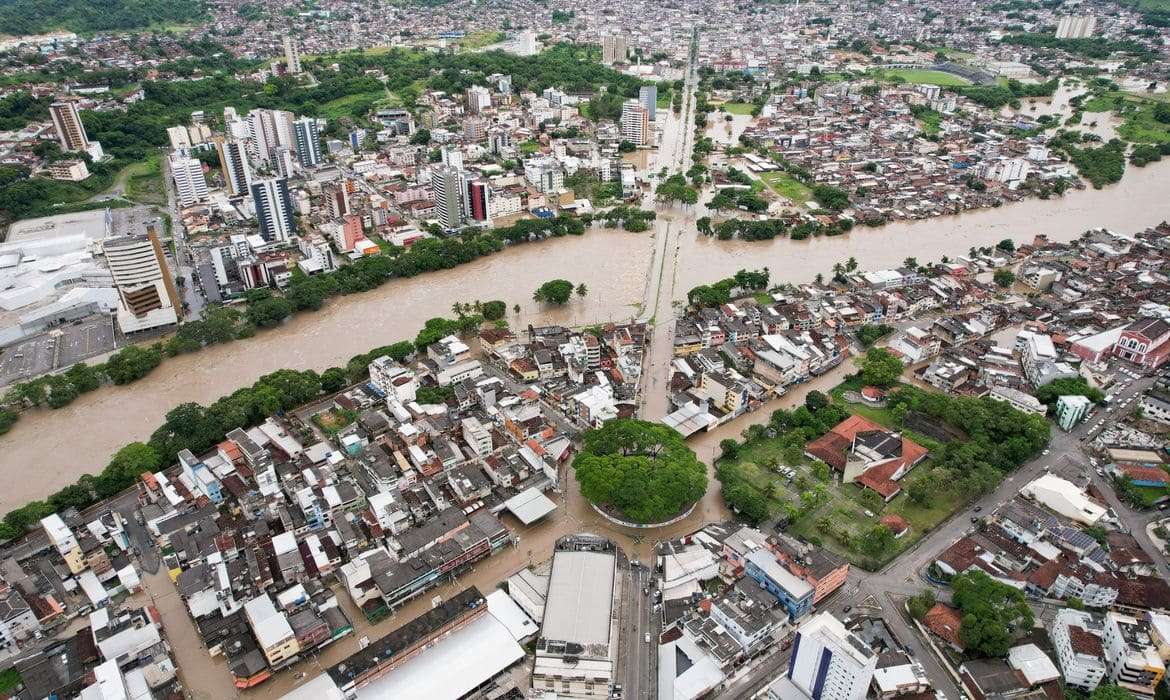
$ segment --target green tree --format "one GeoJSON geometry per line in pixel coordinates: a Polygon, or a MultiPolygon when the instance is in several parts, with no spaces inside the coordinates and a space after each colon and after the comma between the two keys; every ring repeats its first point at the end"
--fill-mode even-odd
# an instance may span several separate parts
{"type": "Polygon", "coordinates": [[[576,292],[577,296],[582,297],[582,298],[586,296],[588,292],[588,287],[583,283],[579,283],[576,288],[576,292]]]}
{"type": "Polygon", "coordinates": [[[330,367],[323,371],[321,375],[321,386],[323,392],[332,393],[339,391],[348,384],[348,379],[346,369],[339,367],[330,367]]]}
{"type": "Polygon", "coordinates": [[[289,301],[283,298],[272,296],[249,304],[247,310],[247,318],[254,325],[261,328],[270,328],[278,325],[292,314],[293,308],[289,301]]]}
{"type": "Polygon", "coordinates": [[[544,283],[535,291],[533,297],[534,301],[560,305],[567,303],[574,291],[574,286],[572,282],[562,279],[555,279],[544,283]]]}
{"type": "Polygon", "coordinates": [[[706,469],[676,430],[660,424],[631,419],[617,419],[584,434],[582,451],[574,458],[573,467],[583,495],[594,503],[614,511],[623,517],[640,523],[659,522],[678,514],[702,497],[707,485],[706,469]]]}
{"type": "Polygon", "coordinates": [[[733,460],[737,458],[739,453],[740,445],[736,440],[728,438],[720,441],[719,445],[721,452],[720,458],[723,459],[733,460]]]}
{"type": "Polygon", "coordinates": [[[495,321],[505,318],[507,307],[505,302],[500,300],[490,300],[482,304],[481,311],[484,318],[489,321],[495,321]]]}
{"type": "Polygon", "coordinates": [[[952,581],[953,601],[962,614],[962,622],[958,635],[968,650],[994,657],[1005,656],[1012,643],[1014,631],[1031,627],[1033,620],[1033,614],[1020,590],[997,581],[980,569],[957,575],[952,581]]]}
{"type": "Polygon", "coordinates": [[[903,366],[901,360],[887,349],[878,347],[871,347],[859,361],[860,373],[860,379],[864,384],[882,387],[890,387],[897,383],[903,370],[903,366]]]}
{"type": "Polygon", "coordinates": [[[993,275],[993,280],[996,285],[1001,288],[1008,288],[1015,282],[1015,275],[1009,268],[1000,268],[995,271],[993,275]]]}
{"type": "Polygon", "coordinates": [[[938,602],[933,590],[927,588],[917,595],[913,596],[907,600],[907,608],[912,617],[920,621],[924,619],[926,615],[934,606],[938,602]]]}

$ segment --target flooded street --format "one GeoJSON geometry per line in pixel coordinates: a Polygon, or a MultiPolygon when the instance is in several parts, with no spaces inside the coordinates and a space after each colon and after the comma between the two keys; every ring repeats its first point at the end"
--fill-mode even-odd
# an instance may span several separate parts
{"type": "MultiPolygon", "coordinates": [[[[208,403],[281,367],[319,370],[344,363],[356,353],[413,336],[427,318],[450,314],[451,302],[497,299],[522,305],[521,314],[506,317],[514,330],[541,323],[578,325],[637,317],[653,318],[663,339],[670,336],[674,311],[689,289],[747,269],[769,267],[773,281],[806,282],[852,256],[869,269],[898,265],[908,255],[925,262],[965,253],[969,247],[991,245],[1007,237],[1023,242],[1042,232],[1055,240],[1071,240],[1093,226],[1130,234],[1170,218],[1170,163],[1164,162],[1141,168],[1128,167],[1122,182],[1104,189],[1071,191],[1062,198],[1028,201],[962,215],[856,229],[848,235],[799,241],[719,241],[697,234],[693,223],[704,207],[662,206],[652,232],[637,234],[595,227],[584,235],[522,245],[462,267],[394,281],[367,293],[334,299],[320,312],[300,315],[279,329],[261,332],[254,338],[171,359],[143,380],[121,387],[106,387],[81,397],[65,409],[33,411],[0,440],[0,470],[10,485],[0,497],[0,513],[74,483],[81,474],[98,472],[120,446],[135,440],[146,440],[168,410],[185,401],[208,403]],[[590,294],[561,308],[541,307],[530,300],[534,288],[557,276],[587,285],[590,294]]],[[[666,132],[650,167],[686,160],[690,153],[689,129],[679,128],[693,122],[664,111],[666,132]]],[[[707,132],[722,141],[732,139],[747,121],[736,117],[731,134],[724,123],[714,122],[707,132]]],[[[669,346],[659,342],[651,352],[655,363],[669,362],[669,346]]],[[[647,416],[660,413],[664,397],[652,396],[647,416]]]]}
{"type": "MultiPolygon", "coordinates": [[[[640,318],[655,325],[646,371],[645,418],[658,418],[665,412],[674,319],[689,288],[734,274],[738,269],[770,268],[773,282],[806,282],[852,256],[869,270],[898,265],[909,255],[924,263],[1010,238],[1021,243],[1040,233],[1066,242],[1099,225],[1128,234],[1170,218],[1170,165],[1164,163],[1128,169],[1122,182],[1104,190],[1071,191],[1063,199],[1035,200],[958,216],[856,229],[848,235],[802,241],[719,241],[697,234],[694,221],[706,213],[703,206],[660,205],[652,231],[639,234],[593,227],[585,235],[522,245],[462,267],[391,282],[372,292],[334,299],[320,312],[300,315],[282,327],[247,340],[168,360],[148,377],[125,387],[107,387],[83,396],[63,410],[32,412],[0,439],[0,466],[10,485],[0,497],[0,513],[49,494],[84,475],[101,470],[115,450],[128,442],[147,439],[168,410],[185,401],[208,403],[281,367],[322,370],[376,346],[412,338],[428,317],[451,315],[451,303],[501,299],[508,304],[507,322],[519,333],[530,324],[554,323],[575,326],[640,318]],[[590,292],[558,309],[532,302],[533,289],[557,277],[585,284],[590,292]]],[[[599,516],[580,495],[566,466],[555,513],[529,529],[504,515],[503,522],[518,537],[514,546],[478,563],[472,571],[422,595],[377,625],[369,625],[342,590],[334,589],[356,631],[254,689],[242,693],[233,687],[224,660],[207,657],[181,599],[165,573],[143,577],[147,589],[135,599],[159,608],[185,684],[195,698],[278,698],[356,651],[361,637],[379,638],[430,608],[432,596],[446,598],[470,584],[487,593],[515,571],[549,558],[556,540],[570,533],[591,532],[612,538],[632,557],[649,560],[654,544],[728,517],[712,467],[722,439],[740,437],[750,424],[766,422],[775,408],[798,406],[810,390],[828,391],[854,368],[849,361],[743,418],[688,441],[709,470],[709,490],[688,517],[668,527],[644,531],[614,526],[599,516]]],[[[685,170],[690,161],[693,118],[689,110],[676,117],[668,110],[658,111],[663,133],[658,149],[626,155],[643,168],[685,170]]],[[[751,118],[715,114],[706,134],[723,143],[734,143],[751,118]]],[[[650,192],[642,206],[655,206],[650,192]]]]}

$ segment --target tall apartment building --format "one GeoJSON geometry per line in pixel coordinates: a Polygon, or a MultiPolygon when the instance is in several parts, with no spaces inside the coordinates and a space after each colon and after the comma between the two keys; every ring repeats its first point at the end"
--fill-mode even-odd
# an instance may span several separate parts
{"type": "Polygon", "coordinates": [[[274,112],[266,109],[256,109],[249,112],[247,119],[249,146],[250,155],[258,162],[269,163],[274,149],[278,146],[278,142],[274,112]]]}
{"type": "Polygon", "coordinates": [[[293,122],[293,132],[298,160],[302,167],[314,167],[320,164],[323,160],[318,130],[317,121],[309,116],[293,122]]]}
{"type": "Polygon", "coordinates": [[[284,243],[290,241],[296,230],[291,199],[286,178],[268,178],[254,182],[250,188],[259,224],[260,234],[267,242],[284,243]]]}
{"type": "Polygon", "coordinates": [[[207,197],[208,190],[201,163],[198,159],[193,158],[182,153],[172,154],[169,160],[171,172],[176,188],[176,192],[179,205],[185,207],[207,197]]]}
{"type": "Polygon", "coordinates": [[[817,700],[864,700],[876,669],[877,656],[868,645],[846,629],[843,624],[828,612],[822,612],[800,626],[794,638],[787,675],[769,689],[769,695],[787,700],[801,696],[790,690],[786,694],[777,691],[777,685],[784,685],[817,700]]]}
{"type": "Polygon", "coordinates": [[[609,65],[616,63],[621,63],[626,61],[628,50],[628,39],[626,35],[622,34],[614,34],[603,37],[602,42],[602,60],[604,64],[609,65]]]}
{"type": "Polygon", "coordinates": [[[532,30],[524,30],[519,33],[516,40],[516,53],[521,56],[532,56],[538,53],[537,33],[532,30]]]}
{"type": "Polygon", "coordinates": [[[1088,612],[1065,608],[1059,610],[1049,629],[1050,636],[1062,674],[1064,683],[1087,693],[1093,691],[1101,682],[1106,672],[1102,639],[1103,627],[1101,619],[1088,612]]]}
{"type": "Polygon", "coordinates": [[[75,100],[62,100],[51,103],[50,112],[62,149],[66,151],[84,151],[88,149],[90,143],[75,100]]]}
{"type": "Polygon", "coordinates": [[[1145,613],[1137,617],[1111,611],[1106,613],[1103,637],[1105,655],[1109,681],[1139,696],[1153,697],[1165,674],[1165,662],[1160,655],[1152,636],[1151,616],[1158,613],[1145,613]]]}
{"type": "Polygon", "coordinates": [[[186,126],[180,125],[167,128],[167,134],[172,150],[186,149],[191,147],[191,143],[190,135],[186,126]]]}
{"type": "Polygon", "coordinates": [[[252,172],[244,144],[238,141],[230,140],[226,141],[221,139],[216,142],[217,151],[227,190],[230,197],[238,197],[246,195],[250,191],[252,184],[252,172]]]}
{"type": "Polygon", "coordinates": [[[476,221],[487,221],[489,217],[490,188],[487,182],[482,180],[473,180],[468,183],[468,206],[469,216],[476,221]]]}
{"type": "Polygon", "coordinates": [[[435,196],[435,211],[440,224],[445,228],[450,229],[458,228],[461,222],[463,206],[462,184],[463,180],[460,171],[456,168],[448,165],[439,167],[433,174],[431,183],[435,196]]]}
{"type": "Polygon", "coordinates": [[[181,300],[155,228],[149,225],[146,234],[107,238],[101,244],[118,294],[119,304],[117,315],[118,324],[123,333],[130,333],[176,323],[180,319],[181,300]]]}
{"type": "Polygon", "coordinates": [[[466,89],[466,97],[468,113],[475,115],[481,114],[485,110],[491,108],[491,98],[490,91],[485,87],[476,85],[466,89]]]}
{"type": "Polygon", "coordinates": [[[1074,39],[1091,37],[1095,31],[1097,20],[1095,16],[1089,15],[1066,15],[1059,19],[1055,35],[1059,39],[1074,39]]]}
{"type": "Polygon", "coordinates": [[[639,101],[647,111],[649,121],[656,121],[657,97],[657,85],[645,85],[640,88],[639,97],[639,101]]]}
{"type": "Polygon", "coordinates": [[[293,37],[286,35],[283,40],[283,45],[285,57],[285,62],[288,73],[295,75],[302,72],[300,51],[296,41],[293,37]]]}
{"type": "Polygon", "coordinates": [[[639,100],[631,99],[624,102],[621,118],[621,131],[623,138],[639,146],[648,145],[650,138],[649,112],[639,100]]]}

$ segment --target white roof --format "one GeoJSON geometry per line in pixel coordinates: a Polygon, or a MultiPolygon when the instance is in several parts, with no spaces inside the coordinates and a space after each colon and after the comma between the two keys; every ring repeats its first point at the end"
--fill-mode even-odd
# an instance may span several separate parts
{"type": "Polygon", "coordinates": [[[1027,644],[1010,648],[1008,656],[1009,665],[1014,669],[1022,673],[1030,686],[1059,679],[1061,675],[1053,661],[1035,644],[1027,644]]]}
{"type": "Polygon", "coordinates": [[[694,642],[687,633],[674,642],[659,646],[657,650],[659,663],[658,672],[658,700],[692,700],[702,696],[719,685],[726,678],[717,662],[694,642]],[[678,667],[680,653],[689,662],[689,666],[680,673],[678,667]]]}
{"type": "Polygon", "coordinates": [[[529,525],[557,509],[555,503],[537,489],[531,486],[505,502],[504,506],[525,525],[529,525]]]}
{"type": "Polygon", "coordinates": [[[345,696],[327,673],[323,673],[283,696],[280,700],[343,700],[345,696]]]}
{"type": "Polygon", "coordinates": [[[297,549],[297,545],[295,537],[292,532],[285,532],[272,537],[272,543],[275,554],[279,556],[297,549]]]}
{"type": "Polygon", "coordinates": [[[609,646],[610,641],[611,610],[616,560],[612,553],[580,551],[559,551],[554,554],[541,636],[547,639],[589,645],[609,646]]]}
{"type": "Polygon", "coordinates": [[[269,595],[263,595],[249,601],[244,605],[246,615],[257,639],[263,648],[268,648],[295,635],[285,616],[282,612],[277,611],[269,595]]]}
{"type": "Polygon", "coordinates": [[[812,593],[813,589],[808,583],[794,575],[785,568],[780,566],[771,552],[763,549],[757,549],[748,554],[745,559],[758,567],[770,578],[796,598],[800,598],[812,593]]]}
{"type": "Polygon", "coordinates": [[[486,597],[489,613],[495,617],[509,632],[513,638],[518,642],[536,635],[539,630],[536,624],[517,604],[506,592],[497,589],[486,597]]]}
{"type": "Polygon", "coordinates": [[[357,700],[382,700],[386,698],[426,698],[436,700],[462,697],[503,670],[524,658],[524,651],[512,636],[507,627],[491,614],[482,616],[430,646],[424,654],[418,654],[384,676],[356,689],[357,700]]]}
{"type": "Polygon", "coordinates": [[[1064,517],[1092,526],[1105,515],[1106,509],[1091,500],[1073,483],[1051,474],[1044,474],[1028,484],[1021,491],[1022,495],[1033,499],[1045,507],[1064,517]]]}

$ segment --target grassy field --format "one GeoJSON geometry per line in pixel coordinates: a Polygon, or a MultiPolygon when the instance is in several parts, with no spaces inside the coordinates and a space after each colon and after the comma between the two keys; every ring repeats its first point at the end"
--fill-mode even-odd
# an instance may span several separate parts
{"type": "Polygon", "coordinates": [[[325,103],[320,107],[320,115],[330,119],[336,119],[347,116],[355,118],[364,117],[366,113],[376,105],[384,104],[393,105],[399,104],[400,100],[383,90],[376,90],[343,96],[325,103]]]}
{"type": "Polygon", "coordinates": [[[670,108],[672,104],[673,92],[672,90],[662,90],[660,85],[660,88],[657,94],[656,103],[656,107],[659,109],[666,109],[670,108]]]}
{"type": "Polygon", "coordinates": [[[128,199],[145,204],[166,205],[166,195],[165,184],[163,180],[159,154],[153,154],[144,161],[127,166],[123,173],[126,178],[126,187],[125,194],[128,199]]]}
{"type": "Polygon", "coordinates": [[[751,115],[754,108],[754,105],[747,103],[725,103],[722,107],[727,112],[734,115],[740,115],[747,116],[751,115]]]}
{"type": "Polygon", "coordinates": [[[1138,143],[1170,144],[1170,125],[1159,121],[1154,116],[1154,109],[1165,99],[1162,95],[1156,97],[1116,91],[1110,91],[1095,95],[1084,102],[1083,108],[1086,113],[1118,112],[1124,121],[1117,130],[1120,137],[1127,141],[1138,143]]]}
{"type": "MultiPolygon", "coordinates": [[[[875,494],[853,484],[839,483],[836,473],[824,482],[825,473],[818,475],[813,463],[804,454],[796,454],[790,445],[786,450],[784,436],[745,443],[740,449],[733,466],[746,481],[768,500],[773,517],[787,514],[791,516],[786,529],[797,536],[833,551],[856,565],[873,570],[886,564],[966,505],[968,494],[943,488],[937,489],[927,504],[915,503],[904,491],[886,504],[875,494]],[[883,515],[898,514],[909,524],[909,530],[877,556],[864,552],[859,543],[875,527],[883,515]],[[791,479],[781,473],[781,467],[790,467],[797,475],[791,479]]],[[[844,405],[850,412],[887,427],[894,426],[893,417],[887,409],[845,402],[843,395],[850,386],[843,384],[832,391],[835,402],[844,405]]],[[[937,467],[929,456],[902,479],[903,486],[930,473],[937,467]]],[[[905,430],[904,435],[935,453],[942,448],[937,442],[905,430]]]]}
{"type": "Polygon", "coordinates": [[[786,172],[771,172],[760,175],[761,179],[778,194],[787,198],[797,205],[802,204],[812,199],[811,190],[786,172]]]}
{"type": "Polygon", "coordinates": [[[954,86],[971,84],[968,80],[952,74],[940,71],[920,69],[889,69],[874,71],[875,75],[881,79],[900,78],[910,84],[930,84],[942,86],[954,86]]]}
{"type": "Polygon", "coordinates": [[[501,42],[505,37],[504,33],[500,31],[490,30],[483,30],[469,34],[459,41],[460,46],[465,50],[471,50],[478,49],[501,42]]]}

